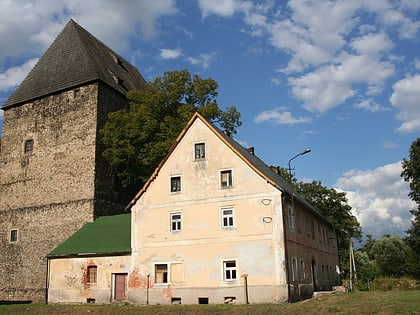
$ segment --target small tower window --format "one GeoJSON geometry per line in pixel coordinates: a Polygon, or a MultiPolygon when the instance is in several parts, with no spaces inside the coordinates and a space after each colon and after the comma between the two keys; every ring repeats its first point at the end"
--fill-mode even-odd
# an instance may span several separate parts
{"type": "Polygon", "coordinates": [[[17,229],[13,229],[11,230],[10,231],[10,242],[17,242],[18,238],[18,231],[17,229]]]}
{"type": "Polygon", "coordinates": [[[31,139],[29,139],[25,141],[24,147],[24,151],[25,153],[29,153],[33,151],[33,140],[31,139]]]}

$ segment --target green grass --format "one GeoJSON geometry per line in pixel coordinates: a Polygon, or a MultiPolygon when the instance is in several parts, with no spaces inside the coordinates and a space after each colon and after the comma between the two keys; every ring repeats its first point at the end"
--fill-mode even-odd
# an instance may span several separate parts
{"type": "Polygon", "coordinates": [[[149,305],[145,306],[123,305],[56,305],[29,304],[19,305],[0,305],[0,314],[111,314],[121,314],[128,315],[132,314],[155,315],[163,314],[167,315],[178,314],[194,315],[221,314],[245,315],[258,314],[268,315],[281,314],[309,315],[314,314],[377,314],[381,315],[394,314],[420,314],[420,290],[412,290],[408,291],[368,292],[339,293],[324,295],[317,298],[296,303],[235,305],[149,305]]]}

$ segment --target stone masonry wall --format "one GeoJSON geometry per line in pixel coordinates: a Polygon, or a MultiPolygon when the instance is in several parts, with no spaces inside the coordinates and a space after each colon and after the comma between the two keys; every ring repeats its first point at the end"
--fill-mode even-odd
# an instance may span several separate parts
{"type": "Polygon", "coordinates": [[[125,98],[101,83],[92,83],[15,107],[5,109],[0,160],[0,300],[22,300],[45,301],[46,255],[54,248],[80,228],[85,223],[92,220],[97,216],[121,210],[113,201],[112,184],[109,168],[101,158],[102,150],[98,144],[98,130],[105,123],[107,112],[126,106],[125,98]],[[25,153],[26,140],[33,140],[33,150],[25,153]],[[10,242],[11,229],[17,229],[17,241],[10,242]],[[99,93],[102,97],[102,103],[98,105],[99,93]]]}

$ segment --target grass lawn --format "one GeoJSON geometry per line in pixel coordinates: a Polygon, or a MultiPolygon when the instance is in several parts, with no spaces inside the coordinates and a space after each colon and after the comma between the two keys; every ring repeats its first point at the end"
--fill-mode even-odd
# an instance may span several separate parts
{"type": "Polygon", "coordinates": [[[318,298],[295,303],[271,304],[229,305],[149,305],[145,306],[123,305],[94,305],[90,304],[72,305],[51,305],[33,304],[11,305],[0,305],[0,314],[104,314],[145,314],[150,315],[163,314],[167,315],[176,314],[189,314],[193,315],[218,314],[232,314],[236,315],[253,314],[261,314],[265,315],[276,314],[292,314],[296,315],[327,314],[420,314],[420,290],[414,290],[412,291],[370,292],[338,293],[320,296],[318,298]]]}

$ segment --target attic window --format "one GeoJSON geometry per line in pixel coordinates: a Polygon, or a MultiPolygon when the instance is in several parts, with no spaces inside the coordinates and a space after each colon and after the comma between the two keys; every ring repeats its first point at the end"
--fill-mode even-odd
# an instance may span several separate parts
{"type": "Polygon", "coordinates": [[[111,56],[116,64],[121,66],[122,65],[122,61],[119,57],[112,53],[110,53],[111,56]]]}
{"type": "Polygon", "coordinates": [[[29,153],[33,151],[33,139],[29,139],[25,141],[24,147],[24,151],[25,153],[29,153]]]}
{"type": "Polygon", "coordinates": [[[171,192],[180,192],[181,190],[181,176],[172,176],[170,179],[170,188],[171,192]]]}
{"type": "Polygon", "coordinates": [[[194,154],[195,160],[204,159],[205,157],[205,143],[196,143],[194,146],[194,154]]]}

